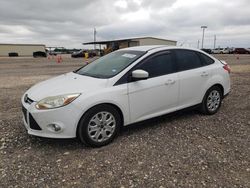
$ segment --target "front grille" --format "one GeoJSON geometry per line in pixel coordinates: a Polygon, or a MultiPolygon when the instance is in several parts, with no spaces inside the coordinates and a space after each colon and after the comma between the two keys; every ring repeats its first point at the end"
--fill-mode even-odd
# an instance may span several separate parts
{"type": "Polygon", "coordinates": [[[22,110],[24,117],[26,124],[27,122],[27,111],[25,107],[23,106],[22,105],[22,110]]]}
{"type": "Polygon", "coordinates": [[[29,120],[30,128],[36,130],[43,130],[41,128],[37,123],[31,114],[29,114],[29,120]]]}

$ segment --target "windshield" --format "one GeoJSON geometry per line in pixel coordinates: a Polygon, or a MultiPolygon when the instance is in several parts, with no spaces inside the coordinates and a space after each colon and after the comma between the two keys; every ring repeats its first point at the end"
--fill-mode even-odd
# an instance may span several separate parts
{"type": "Polygon", "coordinates": [[[144,54],[146,53],[142,51],[123,50],[121,51],[117,51],[104,56],[96,60],[84,67],[76,71],[75,73],[82,75],[84,75],[99,78],[108,78],[112,77],[116,75],[144,54]]]}

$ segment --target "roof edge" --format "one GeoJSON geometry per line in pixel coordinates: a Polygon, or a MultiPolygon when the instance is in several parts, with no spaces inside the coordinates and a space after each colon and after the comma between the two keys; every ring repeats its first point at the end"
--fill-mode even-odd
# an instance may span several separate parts
{"type": "Polygon", "coordinates": [[[10,45],[23,46],[47,46],[44,44],[19,44],[5,43],[0,43],[0,45],[10,45]]]}
{"type": "Polygon", "coordinates": [[[133,40],[144,39],[148,39],[146,38],[153,39],[167,41],[172,42],[176,42],[178,41],[165,39],[154,37],[135,37],[133,38],[127,38],[119,39],[102,41],[90,42],[82,43],[83,45],[94,44],[102,44],[110,42],[117,42],[129,40],[133,40]]]}

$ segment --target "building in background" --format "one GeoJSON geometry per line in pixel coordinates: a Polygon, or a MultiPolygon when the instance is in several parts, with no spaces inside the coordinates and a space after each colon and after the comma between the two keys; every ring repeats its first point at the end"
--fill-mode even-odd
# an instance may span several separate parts
{"type": "Polygon", "coordinates": [[[10,55],[11,54],[17,54],[19,56],[33,56],[33,53],[36,52],[45,52],[45,45],[41,44],[0,44],[0,57],[6,57],[10,55]]]}
{"type": "Polygon", "coordinates": [[[112,51],[123,48],[131,47],[135,46],[152,45],[163,45],[176,46],[177,42],[177,41],[165,39],[158,38],[152,37],[141,37],[139,38],[131,38],[115,40],[101,41],[91,42],[83,43],[83,45],[91,45],[89,44],[99,45],[100,50],[101,49],[101,45],[105,45],[107,51],[112,51]]]}

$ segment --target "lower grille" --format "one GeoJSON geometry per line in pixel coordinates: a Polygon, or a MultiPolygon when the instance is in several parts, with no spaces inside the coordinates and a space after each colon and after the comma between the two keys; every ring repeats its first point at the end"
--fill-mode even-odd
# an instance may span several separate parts
{"type": "Polygon", "coordinates": [[[31,114],[29,114],[29,120],[30,128],[36,130],[43,130],[41,128],[37,123],[31,114]]]}
{"type": "Polygon", "coordinates": [[[30,125],[28,126],[32,129],[37,130],[42,130],[41,128],[30,113],[27,113],[27,109],[23,106],[22,105],[22,110],[24,117],[25,122],[28,124],[30,125]],[[28,119],[29,117],[29,121],[28,123],[28,119]]]}
{"type": "Polygon", "coordinates": [[[22,106],[22,110],[24,117],[26,124],[27,122],[27,111],[24,106],[22,106]]]}

